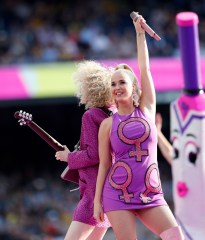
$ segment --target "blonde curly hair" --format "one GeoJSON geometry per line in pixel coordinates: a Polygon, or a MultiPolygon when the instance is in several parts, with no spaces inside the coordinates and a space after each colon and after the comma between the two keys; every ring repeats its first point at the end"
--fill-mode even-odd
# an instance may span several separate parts
{"type": "Polygon", "coordinates": [[[79,104],[84,104],[86,109],[94,107],[99,107],[110,106],[113,101],[112,99],[111,90],[111,77],[113,70],[112,68],[105,67],[105,66],[97,62],[89,60],[85,60],[80,62],[78,62],[76,67],[77,67],[76,71],[73,76],[73,78],[77,86],[77,90],[76,95],[80,100],[79,104]]]}

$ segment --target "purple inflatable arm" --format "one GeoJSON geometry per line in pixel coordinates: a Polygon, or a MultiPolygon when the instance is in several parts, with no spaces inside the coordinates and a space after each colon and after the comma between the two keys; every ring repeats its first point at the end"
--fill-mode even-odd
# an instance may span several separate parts
{"type": "Polygon", "coordinates": [[[198,24],[199,22],[198,15],[192,12],[181,12],[176,15],[176,22],[178,26],[179,39],[179,43],[181,51],[181,53],[183,68],[185,88],[185,93],[194,95],[203,92],[202,87],[201,75],[200,68],[200,58],[198,30],[198,24]]]}

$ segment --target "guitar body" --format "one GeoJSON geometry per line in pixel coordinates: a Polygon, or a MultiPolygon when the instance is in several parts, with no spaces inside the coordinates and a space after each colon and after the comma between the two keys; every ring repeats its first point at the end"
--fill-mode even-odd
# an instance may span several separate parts
{"type": "MultiPolygon", "coordinates": [[[[25,125],[29,127],[38,135],[48,144],[56,151],[59,151],[64,150],[64,147],[57,141],[52,137],[45,131],[32,120],[32,115],[21,110],[22,111],[19,111],[15,112],[14,117],[17,119],[19,119],[19,122],[21,126],[25,125]]],[[[63,172],[62,171],[61,177],[63,180],[70,181],[74,183],[79,184],[79,177],[78,170],[76,169],[69,169],[69,166],[67,166],[63,172]]]]}

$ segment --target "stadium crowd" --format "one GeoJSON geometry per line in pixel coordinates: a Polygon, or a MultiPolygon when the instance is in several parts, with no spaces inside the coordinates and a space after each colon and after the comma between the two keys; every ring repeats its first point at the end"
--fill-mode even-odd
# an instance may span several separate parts
{"type": "MultiPolygon", "coordinates": [[[[77,185],[74,185],[60,179],[59,175],[46,172],[43,172],[39,175],[34,173],[32,178],[24,175],[19,171],[10,175],[9,177],[4,174],[0,174],[0,240],[63,240],[68,227],[71,221],[73,211],[79,199],[79,191],[76,189],[77,185]]],[[[166,199],[172,208],[173,206],[172,202],[171,183],[172,185],[170,178],[162,174],[163,179],[162,184],[166,199]]],[[[138,225],[138,233],[141,237],[142,240],[151,240],[158,239],[139,222],[138,225]]],[[[110,240],[115,239],[111,229],[109,230],[104,238],[106,240],[110,240]]]]}
{"type": "MultiPolygon", "coordinates": [[[[190,1],[184,0],[154,0],[125,0],[91,0],[87,1],[79,0],[72,1],[36,0],[31,1],[25,0],[2,0],[0,8],[0,65],[22,64],[73,61],[84,59],[98,59],[131,58],[136,56],[135,36],[132,30],[132,23],[129,15],[131,11],[139,11],[145,18],[147,22],[163,39],[158,43],[153,38],[147,37],[151,57],[178,56],[178,49],[177,28],[175,22],[176,13],[183,11],[193,11],[197,13],[200,19],[199,30],[201,52],[203,56],[205,47],[205,8],[205,0],[190,1]]],[[[79,191],[69,192],[74,187],[66,182],[60,181],[59,177],[43,172],[39,175],[29,180],[18,171],[9,177],[0,171],[0,240],[62,240],[72,216],[72,212],[78,201],[79,191]]],[[[168,203],[172,206],[171,179],[165,174],[162,178],[163,187],[168,203]]],[[[153,239],[144,234],[145,240],[153,239]]]]}
{"type": "Polygon", "coordinates": [[[9,177],[2,174],[0,176],[0,240],[52,240],[63,239],[64,236],[72,217],[72,212],[78,199],[78,193],[77,192],[70,193],[69,189],[70,187],[68,182],[63,182],[56,175],[55,177],[50,174],[42,173],[43,177],[29,178],[25,181],[26,177],[18,173],[13,174],[9,177]]]}
{"type": "Polygon", "coordinates": [[[158,42],[148,36],[149,51],[151,56],[176,56],[178,52],[177,28],[175,22],[175,17],[178,12],[183,11],[192,11],[198,14],[200,21],[199,28],[201,49],[203,54],[205,46],[205,33],[203,30],[205,26],[205,0],[188,1],[184,0],[162,1],[158,0],[154,1],[149,0],[145,1],[141,0],[136,1],[112,0],[100,0],[96,2],[95,0],[85,1],[81,0],[69,1],[61,0],[57,1],[39,0],[32,1],[24,0],[6,0],[1,3],[0,12],[0,64],[10,64],[33,63],[64,61],[86,59],[130,58],[135,56],[135,44],[133,31],[130,29],[132,25],[129,15],[131,11],[138,11],[144,16],[148,23],[160,36],[162,40],[158,42]]]}

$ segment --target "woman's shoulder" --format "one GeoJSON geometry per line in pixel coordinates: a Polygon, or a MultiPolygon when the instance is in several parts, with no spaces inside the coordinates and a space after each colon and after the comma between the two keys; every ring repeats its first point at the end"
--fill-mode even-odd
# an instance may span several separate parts
{"type": "Polygon", "coordinates": [[[102,110],[98,108],[92,108],[88,109],[84,112],[83,117],[84,118],[88,118],[89,117],[94,118],[99,116],[103,114],[102,110]]]}
{"type": "Polygon", "coordinates": [[[106,114],[106,111],[103,110],[103,108],[93,107],[94,108],[89,108],[89,109],[85,111],[84,115],[93,115],[100,114],[98,115],[106,114]]]}
{"type": "Polygon", "coordinates": [[[83,115],[83,121],[88,121],[92,122],[90,121],[94,122],[99,125],[104,119],[108,117],[108,114],[106,112],[99,108],[91,108],[87,110],[86,110],[83,115]]]}
{"type": "Polygon", "coordinates": [[[101,125],[101,129],[102,128],[106,129],[111,127],[112,123],[112,116],[106,118],[102,121],[101,125]]]}
{"type": "Polygon", "coordinates": [[[144,118],[151,119],[149,120],[156,122],[154,121],[155,117],[155,114],[151,112],[151,111],[146,108],[138,107],[136,107],[136,108],[139,114],[140,113],[144,118]]]}

